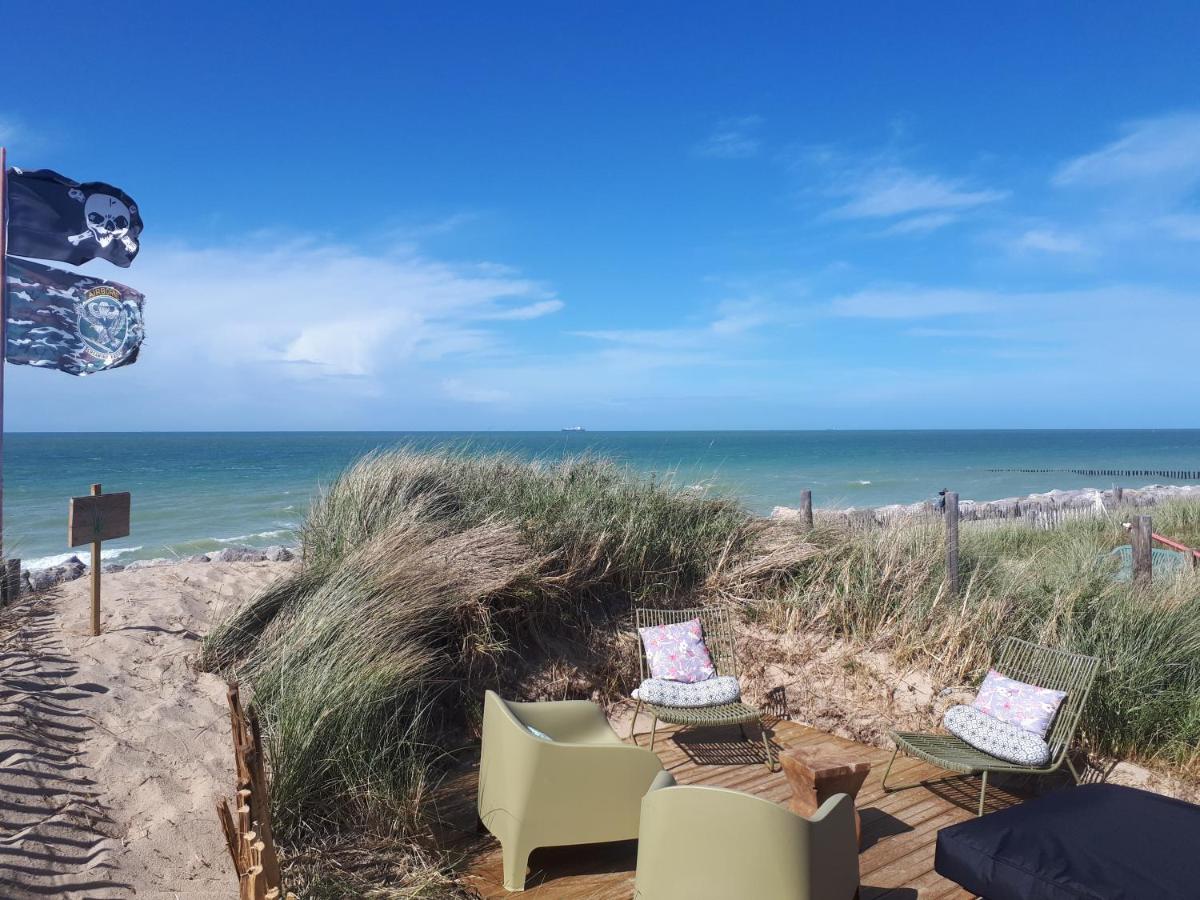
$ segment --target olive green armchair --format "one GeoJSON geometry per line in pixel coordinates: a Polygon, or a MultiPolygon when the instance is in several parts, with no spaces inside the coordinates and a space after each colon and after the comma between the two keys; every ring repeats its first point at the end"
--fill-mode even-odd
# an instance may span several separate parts
{"type": "Polygon", "coordinates": [[[843,793],[829,798],[811,819],[803,818],[772,802],[737,791],[703,786],[671,786],[670,775],[664,775],[643,798],[637,864],[635,897],[639,900],[728,900],[733,897],[760,900],[852,900],[859,888],[858,842],[856,837],[853,800],[843,793]]]}
{"type": "Polygon", "coordinates": [[[588,701],[563,701],[536,703],[506,701],[490,690],[485,694],[477,809],[481,824],[501,842],[505,889],[523,891],[529,854],[536,847],[584,844],[635,839],[638,835],[640,800],[663,769],[655,753],[622,742],[598,706],[588,701]],[[546,737],[536,736],[529,728],[542,732],[546,737]]]}

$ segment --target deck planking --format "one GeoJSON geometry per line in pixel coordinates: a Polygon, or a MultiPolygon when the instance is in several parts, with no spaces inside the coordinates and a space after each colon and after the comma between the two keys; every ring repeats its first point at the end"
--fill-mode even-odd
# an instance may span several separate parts
{"type": "MultiPolygon", "coordinates": [[[[885,794],[880,781],[892,753],[838,738],[794,722],[779,721],[770,728],[776,751],[828,742],[856,752],[871,763],[871,769],[856,802],[862,819],[862,849],[860,857],[861,900],[969,900],[973,895],[938,875],[933,869],[936,835],[941,828],[973,817],[978,800],[979,780],[951,774],[912,758],[899,758],[893,771],[893,783],[904,784],[927,780],[931,784],[885,794]]],[[[740,790],[786,806],[792,792],[782,771],[768,772],[763,764],[761,743],[741,740],[737,729],[686,730],[660,727],[655,751],[679,784],[701,784],[740,790]]],[[[525,895],[532,900],[629,900],[633,897],[636,841],[539,849],[531,855],[525,895]]],[[[476,764],[449,781],[437,802],[446,830],[441,839],[460,851],[460,869],[467,883],[485,900],[511,896],[504,888],[499,844],[489,835],[475,833],[476,764]]],[[[988,788],[988,811],[1017,803],[1021,798],[1000,786],[988,788]]],[[[648,734],[638,733],[638,743],[646,747],[648,734]]]]}

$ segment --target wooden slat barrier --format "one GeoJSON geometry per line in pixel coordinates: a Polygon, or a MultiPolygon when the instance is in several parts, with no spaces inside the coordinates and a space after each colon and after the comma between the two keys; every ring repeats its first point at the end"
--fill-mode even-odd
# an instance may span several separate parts
{"type": "MultiPolygon", "coordinates": [[[[238,683],[233,682],[228,685],[227,696],[230,710],[237,783],[235,806],[232,812],[224,797],[216,801],[216,810],[239,883],[239,900],[278,900],[282,897],[281,872],[271,828],[270,803],[258,717],[242,708],[238,683]]],[[[286,898],[295,900],[294,895],[289,893],[286,898]]]]}

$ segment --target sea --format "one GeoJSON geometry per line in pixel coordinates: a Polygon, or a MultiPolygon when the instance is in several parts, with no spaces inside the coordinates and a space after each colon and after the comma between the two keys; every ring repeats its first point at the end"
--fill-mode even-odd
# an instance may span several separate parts
{"type": "Polygon", "coordinates": [[[608,457],[641,475],[713,495],[735,497],[753,512],[767,514],[776,506],[796,506],[802,489],[812,489],[816,507],[862,507],[933,499],[940,489],[956,490],[963,499],[994,499],[1062,488],[1140,486],[1153,483],[1196,483],[1184,477],[1081,475],[1069,470],[1200,472],[1200,429],[1184,430],[759,431],[347,432],[13,433],[4,437],[4,550],[33,568],[54,564],[71,555],[66,536],[68,497],[88,494],[91,483],[100,483],[105,492],[132,492],[131,535],[104,544],[104,559],[121,563],[147,558],[180,557],[235,546],[261,547],[296,543],[296,530],[317,491],[364,452],[398,446],[422,449],[448,447],[471,453],[508,452],[530,460],[551,461],[582,453],[608,457]]]}

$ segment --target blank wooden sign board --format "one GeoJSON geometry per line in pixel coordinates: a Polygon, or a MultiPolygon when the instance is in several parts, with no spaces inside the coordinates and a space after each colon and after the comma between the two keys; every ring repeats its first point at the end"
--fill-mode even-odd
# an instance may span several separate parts
{"type": "Polygon", "coordinates": [[[131,494],[126,492],[103,495],[100,484],[92,484],[91,495],[69,498],[68,545],[74,547],[91,544],[92,633],[97,636],[100,632],[100,605],[101,545],[102,541],[128,536],[130,532],[131,494]]]}

